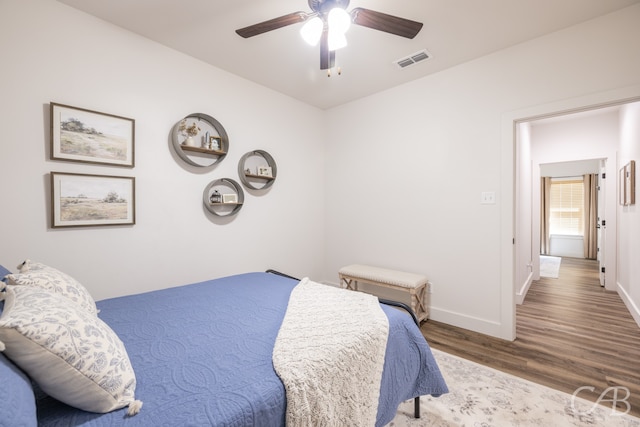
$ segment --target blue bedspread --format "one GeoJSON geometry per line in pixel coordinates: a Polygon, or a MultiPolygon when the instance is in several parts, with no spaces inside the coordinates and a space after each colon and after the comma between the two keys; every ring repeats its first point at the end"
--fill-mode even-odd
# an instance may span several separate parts
{"type": "MultiPolygon", "coordinates": [[[[290,293],[297,281],[267,273],[248,273],[200,283],[141,294],[98,301],[99,317],[112,327],[125,344],[137,377],[136,398],[145,402],[138,416],[126,417],[126,408],[106,414],[94,414],[72,408],[40,393],[38,397],[38,417],[40,426],[172,426],[284,426],[286,402],[285,390],[272,365],[272,351],[287,305],[290,293]]],[[[391,322],[383,375],[377,425],[382,427],[392,419],[400,402],[421,395],[446,393],[447,389],[427,344],[409,316],[385,305],[384,310],[391,322]]]]}

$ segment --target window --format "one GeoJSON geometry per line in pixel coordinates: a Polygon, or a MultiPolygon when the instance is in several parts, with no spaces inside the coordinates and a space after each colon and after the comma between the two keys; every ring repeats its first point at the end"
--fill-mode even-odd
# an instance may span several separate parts
{"type": "Polygon", "coordinates": [[[583,235],[584,225],[584,184],[582,178],[573,178],[569,179],[552,179],[551,185],[550,204],[550,234],[561,235],[583,235]]]}

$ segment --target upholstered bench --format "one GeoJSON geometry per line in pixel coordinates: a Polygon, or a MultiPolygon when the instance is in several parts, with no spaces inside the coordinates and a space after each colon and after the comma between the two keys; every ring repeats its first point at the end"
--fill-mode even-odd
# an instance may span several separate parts
{"type": "Polygon", "coordinates": [[[341,285],[350,290],[358,290],[358,283],[360,282],[393,289],[409,293],[411,307],[420,323],[429,317],[429,311],[427,287],[428,280],[426,276],[417,274],[358,264],[354,264],[339,269],[339,276],[341,285]]]}

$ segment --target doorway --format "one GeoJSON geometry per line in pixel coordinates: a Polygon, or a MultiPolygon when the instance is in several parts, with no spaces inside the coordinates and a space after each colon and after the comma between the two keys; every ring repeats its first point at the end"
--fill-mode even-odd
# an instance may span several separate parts
{"type": "MultiPolygon", "coordinates": [[[[531,162],[530,177],[520,179],[521,184],[516,195],[516,205],[521,205],[523,196],[531,199],[531,225],[521,224],[522,218],[516,218],[517,230],[529,230],[529,236],[515,236],[521,242],[515,249],[521,252],[517,258],[530,260],[524,265],[516,265],[516,277],[522,279],[526,276],[520,271],[529,265],[530,274],[525,280],[537,280],[539,276],[539,254],[546,252],[552,255],[563,255],[579,258],[583,257],[583,240],[588,238],[584,235],[578,236],[554,235],[550,242],[539,238],[546,233],[540,225],[541,217],[541,177],[550,177],[554,181],[587,175],[596,175],[599,179],[600,194],[598,218],[613,232],[606,235],[606,229],[600,228],[600,252],[599,261],[604,268],[603,281],[615,284],[615,267],[606,272],[606,265],[615,266],[616,241],[615,234],[616,197],[607,198],[607,194],[616,194],[616,179],[606,180],[607,175],[615,177],[617,148],[620,123],[619,119],[620,105],[592,109],[587,111],[524,122],[518,127],[529,141],[527,145],[516,146],[517,156],[523,162],[531,162]]],[[[522,283],[520,287],[526,295],[527,288],[522,283]]],[[[520,174],[523,169],[517,168],[516,173],[520,174]]]]}
{"type": "MultiPolygon", "coordinates": [[[[539,247],[534,251],[533,246],[539,235],[535,221],[521,222],[522,205],[530,204],[528,213],[536,212],[531,207],[534,200],[531,174],[523,176],[520,171],[527,168],[534,169],[530,159],[523,158],[520,145],[528,141],[520,136],[521,126],[529,126],[533,122],[544,119],[555,119],[562,120],[575,113],[593,114],[594,111],[609,107],[617,107],[640,100],[640,85],[586,96],[511,112],[503,114],[501,146],[502,153],[501,168],[501,192],[504,202],[501,206],[501,234],[503,238],[501,245],[501,281],[502,285],[501,296],[502,303],[500,337],[509,340],[516,339],[516,295],[522,285],[521,277],[517,275],[516,267],[524,265],[528,276],[533,277],[534,267],[532,253],[539,254],[539,247]],[[521,193],[521,188],[528,188],[528,194],[521,193]],[[524,203],[516,204],[516,196],[524,203]]],[[[607,237],[605,243],[607,260],[602,260],[610,266],[605,272],[606,286],[615,286],[616,247],[615,234],[616,206],[615,202],[607,204],[607,237]]],[[[588,156],[608,159],[605,173],[611,177],[616,177],[616,151],[610,154],[588,156]]],[[[616,178],[607,180],[606,188],[607,200],[616,194],[616,178]]],[[[564,160],[576,160],[575,154],[564,160]]],[[[564,151],[565,156],[571,154],[564,151]]]]}

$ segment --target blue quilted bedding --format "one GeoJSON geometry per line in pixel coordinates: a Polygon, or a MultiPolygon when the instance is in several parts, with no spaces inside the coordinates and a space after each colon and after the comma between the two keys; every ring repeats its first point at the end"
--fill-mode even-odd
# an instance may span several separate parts
{"type": "MultiPolygon", "coordinates": [[[[41,393],[37,395],[38,426],[149,426],[284,426],[286,402],[285,390],[272,365],[272,352],[276,337],[286,309],[290,293],[297,281],[267,273],[248,273],[185,286],[99,301],[99,317],[112,327],[125,344],[137,377],[136,397],[145,403],[137,416],[127,417],[124,409],[105,414],[89,413],[69,407],[41,393]]],[[[377,426],[382,426],[391,421],[400,402],[421,395],[446,393],[447,389],[429,347],[409,316],[393,308],[382,306],[389,319],[390,329],[380,395],[377,426]]]]}

